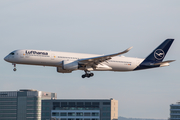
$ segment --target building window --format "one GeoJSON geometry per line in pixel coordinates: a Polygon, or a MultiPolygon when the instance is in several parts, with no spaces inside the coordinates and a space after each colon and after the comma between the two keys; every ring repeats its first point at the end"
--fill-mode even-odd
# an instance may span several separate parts
{"type": "Polygon", "coordinates": [[[171,109],[180,109],[180,106],[171,106],[171,109]]]}
{"type": "Polygon", "coordinates": [[[60,120],[66,120],[66,118],[60,118],[60,120]]]}
{"type": "Polygon", "coordinates": [[[61,102],[61,107],[68,107],[67,102],[61,102]]]}
{"type": "Polygon", "coordinates": [[[86,112],[85,114],[84,112],[84,116],[91,116],[91,113],[86,112]]]}
{"type": "Polygon", "coordinates": [[[99,106],[99,102],[92,102],[92,105],[95,106],[99,106]]]}
{"type": "MultiPolygon", "coordinates": [[[[3,109],[17,109],[16,106],[2,106],[1,105],[0,110],[3,109]]],[[[28,106],[26,107],[30,107],[32,106],[28,106]]],[[[33,106],[33,108],[34,108],[34,107],[33,106]]]]}
{"type": "Polygon", "coordinates": [[[50,105],[50,103],[48,102],[42,102],[42,105],[50,105]]]}
{"type": "Polygon", "coordinates": [[[68,120],[76,120],[73,118],[68,118],[68,120]]]}
{"type": "Polygon", "coordinates": [[[26,113],[41,113],[41,111],[39,110],[27,110],[26,113]]]}
{"type": "Polygon", "coordinates": [[[0,102],[0,105],[16,105],[18,103],[10,101],[8,102],[0,102]]]}
{"type": "Polygon", "coordinates": [[[69,102],[69,107],[75,107],[75,102],[69,102]]]}
{"type": "Polygon", "coordinates": [[[35,100],[35,98],[34,97],[30,98],[32,97],[26,99],[29,100],[35,100]]]}
{"type": "Polygon", "coordinates": [[[83,119],[86,120],[90,120],[92,119],[86,118],[83,119]]]}
{"type": "Polygon", "coordinates": [[[83,113],[82,112],[78,112],[77,111],[76,116],[83,116],[83,113]]]}
{"type": "Polygon", "coordinates": [[[59,116],[67,116],[67,113],[63,112],[59,114],[61,115],[59,116]]]}
{"type": "Polygon", "coordinates": [[[53,106],[57,106],[60,107],[60,102],[53,102],[53,106]]]}
{"type": "Polygon", "coordinates": [[[66,120],[66,118],[60,118],[60,120],[66,120]]]}
{"type": "Polygon", "coordinates": [[[103,107],[103,111],[110,111],[110,107],[103,107]]]}
{"type": "Polygon", "coordinates": [[[103,102],[103,105],[110,105],[110,102],[103,102]]]}
{"type": "Polygon", "coordinates": [[[52,112],[52,116],[59,116],[59,112],[52,112]]]}
{"type": "Polygon", "coordinates": [[[27,102],[27,105],[34,105],[34,102],[27,102]]]}
{"type": "Polygon", "coordinates": [[[60,106],[60,102],[53,102],[53,110],[59,110],[60,106]]]}
{"type": "Polygon", "coordinates": [[[48,107],[44,107],[43,105],[42,109],[45,110],[50,110],[50,108],[48,107]]]}
{"type": "Polygon", "coordinates": [[[92,116],[99,116],[99,113],[92,113],[92,116]]]}
{"type": "Polygon", "coordinates": [[[180,114],[180,111],[171,111],[171,113],[175,113],[180,114]]]}
{"type": "Polygon", "coordinates": [[[84,108],[82,107],[78,107],[75,109],[80,110],[84,110],[84,108]]]}
{"type": "Polygon", "coordinates": [[[110,117],[110,113],[108,112],[104,112],[102,115],[105,117],[110,117]]]}
{"type": "Polygon", "coordinates": [[[52,118],[55,120],[62,120],[59,118],[52,118]]]}
{"type": "Polygon", "coordinates": [[[69,111],[68,116],[75,116],[75,113],[74,112],[70,112],[69,111]]]}
{"type": "Polygon", "coordinates": [[[110,120],[110,118],[104,118],[101,120],[110,120]]]}
{"type": "Polygon", "coordinates": [[[71,110],[75,110],[76,108],[74,107],[70,107],[67,109],[71,110]]]}
{"type": "Polygon", "coordinates": [[[25,108],[30,109],[35,109],[35,106],[28,106],[25,108]]]}
{"type": "MultiPolygon", "coordinates": [[[[3,117],[16,117],[16,114],[1,114],[0,117],[2,118],[3,117]]],[[[1,119],[1,120],[2,120],[3,119],[1,119]]]]}
{"type": "Polygon", "coordinates": [[[91,107],[91,102],[85,102],[85,107],[91,107]]]}
{"type": "Polygon", "coordinates": [[[83,107],[84,105],[84,103],[82,102],[77,102],[77,107],[83,107]]]}
{"type": "Polygon", "coordinates": [[[16,101],[18,99],[14,98],[0,98],[0,101],[16,101]]]}
{"type": "Polygon", "coordinates": [[[3,114],[6,113],[4,114],[10,113],[14,113],[15,115],[17,111],[15,110],[0,110],[0,114],[3,113],[3,114]]]}
{"type": "Polygon", "coordinates": [[[84,120],[81,118],[76,118],[76,120],[84,120]]]}
{"type": "Polygon", "coordinates": [[[171,118],[180,118],[180,115],[171,115],[171,118]]]}
{"type": "Polygon", "coordinates": [[[50,116],[49,112],[44,112],[43,111],[42,116],[50,116]]]}
{"type": "MultiPolygon", "coordinates": [[[[98,120],[100,119],[94,118],[91,120],[98,120]]],[[[108,120],[109,120],[109,119],[108,118],[108,120]]]]}

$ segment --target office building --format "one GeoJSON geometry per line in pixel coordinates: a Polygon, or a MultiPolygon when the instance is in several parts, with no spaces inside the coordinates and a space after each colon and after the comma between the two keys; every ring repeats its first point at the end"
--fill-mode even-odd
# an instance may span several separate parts
{"type": "Polygon", "coordinates": [[[21,89],[23,90],[15,91],[0,91],[0,120],[117,120],[118,118],[118,101],[114,99],[61,99],[57,99],[57,97],[56,93],[53,93],[40,91],[28,89],[21,89]]]}
{"type": "Polygon", "coordinates": [[[62,99],[42,100],[42,120],[117,120],[118,118],[118,101],[111,98],[112,99],[62,99]]]}
{"type": "Polygon", "coordinates": [[[170,120],[180,120],[180,102],[175,103],[177,104],[171,104],[170,107],[170,120]]]}
{"type": "Polygon", "coordinates": [[[44,99],[56,99],[57,97],[56,93],[45,92],[41,91],[33,90],[29,90],[23,89],[25,90],[13,91],[1,91],[0,94],[0,120],[41,120],[41,101],[44,99]]]}

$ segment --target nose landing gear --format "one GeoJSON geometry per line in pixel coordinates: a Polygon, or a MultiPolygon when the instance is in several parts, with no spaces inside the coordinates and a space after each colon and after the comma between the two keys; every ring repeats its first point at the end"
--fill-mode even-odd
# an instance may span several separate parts
{"type": "Polygon", "coordinates": [[[93,74],[95,73],[87,73],[90,71],[85,71],[85,74],[82,75],[82,78],[86,78],[85,77],[89,78],[95,75],[93,74]]]}
{"type": "Polygon", "coordinates": [[[16,64],[12,64],[14,65],[14,67],[13,71],[14,71],[18,70],[16,68],[16,64]]]}

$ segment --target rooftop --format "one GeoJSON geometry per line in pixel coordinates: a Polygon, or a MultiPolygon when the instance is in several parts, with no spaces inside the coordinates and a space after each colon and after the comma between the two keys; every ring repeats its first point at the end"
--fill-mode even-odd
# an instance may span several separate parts
{"type": "Polygon", "coordinates": [[[32,89],[21,89],[18,91],[36,91],[38,90],[32,89]]]}

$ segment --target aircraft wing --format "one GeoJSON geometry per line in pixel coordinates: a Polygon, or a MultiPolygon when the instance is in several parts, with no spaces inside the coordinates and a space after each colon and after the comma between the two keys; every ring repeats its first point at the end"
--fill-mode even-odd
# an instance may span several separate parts
{"type": "Polygon", "coordinates": [[[132,49],[132,47],[131,47],[127,49],[122,52],[117,53],[108,55],[101,56],[89,58],[81,59],[79,61],[80,64],[91,65],[97,65],[110,59],[113,57],[126,53],[132,49]]]}

